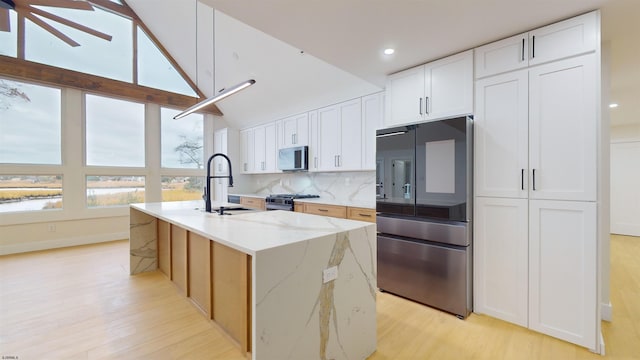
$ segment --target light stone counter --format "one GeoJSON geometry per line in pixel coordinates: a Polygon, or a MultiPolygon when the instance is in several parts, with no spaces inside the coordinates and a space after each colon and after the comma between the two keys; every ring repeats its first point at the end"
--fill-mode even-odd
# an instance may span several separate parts
{"type": "Polygon", "coordinates": [[[243,197],[248,197],[255,198],[264,199],[269,195],[259,194],[246,194],[232,193],[227,194],[229,195],[233,195],[243,197]]]}
{"type": "Polygon", "coordinates": [[[286,211],[251,212],[226,216],[206,213],[193,209],[201,207],[202,201],[137,204],[131,205],[131,273],[156,270],[157,266],[157,218],[244,253],[251,255],[251,353],[253,359],[365,359],[376,350],[376,235],[375,224],[286,211]],[[323,270],[336,266],[338,271],[337,279],[323,282],[323,270]]]}

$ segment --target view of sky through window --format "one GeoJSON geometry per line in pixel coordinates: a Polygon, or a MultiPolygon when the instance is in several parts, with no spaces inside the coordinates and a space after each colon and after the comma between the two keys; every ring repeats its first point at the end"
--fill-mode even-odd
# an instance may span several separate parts
{"type": "Polygon", "coordinates": [[[144,104],[87,94],[85,99],[86,107],[86,164],[97,166],[145,167],[145,108],[144,104]]]}
{"type": "Polygon", "coordinates": [[[0,78],[0,163],[19,164],[41,164],[54,165],[61,164],[61,93],[60,89],[20,82],[0,78]]]}
{"type": "Polygon", "coordinates": [[[204,165],[203,160],[203,115],[199,114],[192,114],[184,118],[175,121],[172,117],[181,112],[173,109],[161,108],[161,163],[163,168],[203,168],[204,165]]]}

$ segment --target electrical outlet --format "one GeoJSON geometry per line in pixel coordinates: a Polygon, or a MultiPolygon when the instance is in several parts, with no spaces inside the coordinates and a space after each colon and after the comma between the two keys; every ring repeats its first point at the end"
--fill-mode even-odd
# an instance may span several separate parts
{"type": "Polygon", "coordinates": [[[334,266],[323,270],[323,283],[327,283],[336,279],[337,279],[338,275],[338,266],[334,266]]]}
{"type": "Polygon", "coordinates": [[[56,225],[54,224],[47,224],[47,231],[50,232],[56,232],[56,225]]]}

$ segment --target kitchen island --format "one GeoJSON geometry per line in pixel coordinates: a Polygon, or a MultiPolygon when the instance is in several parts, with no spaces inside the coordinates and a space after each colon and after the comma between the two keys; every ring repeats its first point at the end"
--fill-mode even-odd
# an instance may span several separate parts
{"type": "MultiPolygon", "coordinates": [[[[364,359],[374,352],[376,347],[376,231],[375,224],[285,211],[236,211],[229,215],[201,212],[202,201],[185,202],[133,204],[130,209],[130,271],[132,275],[148,271],[161,270],[202,313],[222,328],[252,359],[364,359]]],[[[214,207],[238,205],[213,203],[214,207]]]]}

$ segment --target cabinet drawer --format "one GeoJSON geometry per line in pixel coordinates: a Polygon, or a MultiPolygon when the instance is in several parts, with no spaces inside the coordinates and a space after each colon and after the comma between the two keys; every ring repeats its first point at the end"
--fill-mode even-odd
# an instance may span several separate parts
{"type": "Polygon", "coordinates": [[[321,204],[314,204],[306,203],[305,206],[305,212],[312,214],[328,216],[340,218],[346,218],[346,207],[342,206],[329,205],[321,204]]]}
{"type": "Polygon", "coordinates": [[[305,204],[299,203],[294,203],[294,211],[297,212],[305,212],[305,204]]]}
{"type": "Polygon", "coordinates": [[[265,199],[246,197],[241,197],[240,202],[241,205],[252,208],[263,210],[267,209],[266,208],[265,199]]]}
{"type": "Polygon", "coordinates": [[[362,208],[352,207],[347,207],[347,217],[348,219],[364,221],[375,223],[376,221],[376,211],[373,209],[362,208]]]}

